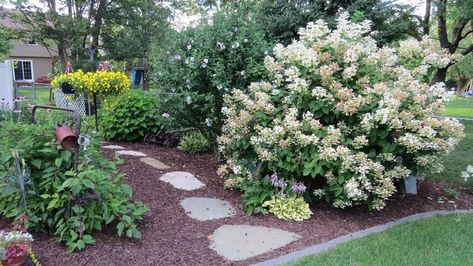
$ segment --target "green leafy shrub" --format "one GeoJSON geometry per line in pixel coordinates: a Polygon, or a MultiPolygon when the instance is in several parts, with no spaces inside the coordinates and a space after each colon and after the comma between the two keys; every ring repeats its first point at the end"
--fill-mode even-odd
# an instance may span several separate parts
{"type": "Polygon", "coordinates": [[[168,120],[172,121],[170,128],[194,128],[200,130],[211,142],[221,133],[223,96],[227,94],[234,88],[245,88],[253,81],[259,80],[266,72],[263,65],[264,53],[268,46],[264,38],[264,33],[254,21],[248,18],[249,8],[247,4],[242,4],[238,11],[224,8],[216,12],[212,19],[203,19],[197,27],[174,33],[168,38],[169,45],[163,50],[154,51],[153,59],[155,72],[153,74],[155,80],[158,85],[157,91],[162,115],[166,116],[168,120]]]}
{"type": "Polygon", "coordinates": [[[151,95],[145,92],[138,90],[134,90],[134,91],[123,93],[104,102],[103,111],[101,115],[101,126],[105,137],[109,139],[131,141],[138,141],[143,139],[148,134],[157,132],[161,126],[161,118],[157,112],[158,107],[155,98],[151,95]]]}
{"type": "MultiPolygon", "coordinates": [[[[258,214],[267,214],[268,212],[267,208],[263,207],[264,202],[270,200],[277,192],[270,182],[269,177],[266,177],[260,180],[252,180],[254,181],[245,180],[237,186],[244,191],[242,197],[245,210],[247,215],[258,214]]],[[[232,185],[228,185],[227,181],[227,185],[230,189],[232,185]]]]}
{"type": "Polygon", "coordinates": [[[396,192],[396,183],[410,174],[428,169],[442,171],[442,158],[449,153],[463,136],[463,127],[457,120],[442,117],[446,90],[444,84],[429,84],[429,76],[437,69],[453,62],[457,59],[426,36],[421,41],[405,40],[396,47],[378,47],[370,34],[369,22],[353,23],[344,13],[338,20],[337,29],[331,30],[323,20],[315,22],[300,30],[300,38],[286,47],[277,44],[274,49],[274,57],[269,56],[264,60],[271,79],[252,83],[247,90],[234,90],[232,94],[225,97],[226,105],[222,110],[226,117],[219,143],[227,162],[218,172],[234,182],[255,180],[250,170],[255,165],[259,165],[261,176],[278,173],[281,177],[303,183],[317,198],[325,200],[335,207],[342,208],[355,205],[367,205],[369,209],[381,209],[386,205],[386,200],[396,192]]]}
{"type": "Polygon", "coordinates": [[[52,231],[61,242],[65,243],[70,251],[83,249],[86,245],[94,243],[92,233],[99,230],[108,225],[114,224],[119,235],[124,234],[129,237],[140,238],[141,235],[137,228],[136,221],[141,219],[148,209],[143,203],[131,200],[132,194],[132,188],[123,181],[123,175],[118,173],[114,163],[103,158],[98,151],[99,141],[95,141],[87,150],[81,161],[77,172],[72,170],[72,153],[57,145],[54,138],[54,128],[48,125],[33,125],[14,123],[3,123],[0,135],[0,214],[8,218],[15,218],[24,213],[29,217],[28,222],[29,228],[34,231],[52,231]]]}
{"type": "Polygon", "coordinates": [[[178,148],[179,149],[187,153],[196,153],[208,151],[210,147],[209,141],[207,139],[202,133],[198,132],[192,132],[185,134],[181,140],[180,140],[178,148]]]}

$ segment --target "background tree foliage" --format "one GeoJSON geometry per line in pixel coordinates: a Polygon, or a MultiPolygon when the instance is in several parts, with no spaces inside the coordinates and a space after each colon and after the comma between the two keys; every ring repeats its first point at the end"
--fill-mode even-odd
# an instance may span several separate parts
{"type": "Polygon", "coordinates": [[[147,53],[150,38],[155,38],[161,30],[166,30],[167,24],[167,12],[161,1],[147,0],[43,0],[34,1],[22,0],[17,2],[16,12],[9,14],[13,19],[24,26],[23,35],[28,35],[37,42],[58,52],[60,62],[64,66],[67,61],[75,61],[88,58],[86,47],[91,48],[95,54],[98,50],[97,47],[102,46],[110,50],[110,58],[119,59],[141,56],[147,53]],[[55,45],[51,47],[50,42],[55,45]]]}
{"type": "Polygon", "coordinates": [[[268,37],[279,41],[284,44],[288,44],[294,39],[298,38],[297,33],[298,29],[305,26],[308,22],[323,19],[333,26],[335,21],[336,16],[341,10],[345,10],[359,19],[368,19],[372,21],[372,29],[378,33],[374,36],[379,44],[385,44],[397,40],[405,38],[409,35],[418,36],[416,29],[416,24],[412,16],[413,7],[406,5],[397,4],[393,1],[381,0],[338,0],[334,1],[318,0],[263,0],[258,2],[257,18],[267,33],[268,37]]]}
{"type": "Polygon", "coordinates": [[[12,44],[11,45],[12,36],[11,31],[8,29],[4,27],[0,27],[0,61],[4,59],[9,52],[11,48],[12,44]]]}

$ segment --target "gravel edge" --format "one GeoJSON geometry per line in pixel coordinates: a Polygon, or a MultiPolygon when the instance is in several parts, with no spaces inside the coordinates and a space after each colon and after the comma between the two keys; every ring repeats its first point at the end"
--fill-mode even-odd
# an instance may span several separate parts
{"type": "Polygon", "coordinates": [[[394,226],[409,222],[411,222],[433,217],[440,215],[463,214],[469,214],[473,213],[473,209],[468,209],[464,210],[442,211],[432,211],[414,214],[402,218],[385,224],[379,225],[345,235],[338,237],[327,242],[308,247],[304,249],[287,254],[276,258],[253,264],[253,266],[266,266],[279,265],[286,263],[293,262],[305,256],[319,254],[335,247],[340,244],[344,243],[376,233],[384,231],[394,226]]]}

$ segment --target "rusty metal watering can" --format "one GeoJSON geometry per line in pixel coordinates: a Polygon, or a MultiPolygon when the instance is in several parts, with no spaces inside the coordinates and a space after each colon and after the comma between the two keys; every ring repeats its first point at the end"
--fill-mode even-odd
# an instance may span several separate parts
{"type": "Polygon", "coordinates": [[[37,108],[56,110],[75,113],[74,114],[76,118],[75,129],[71,128],[71,126],[65,125],[57,125],[55,130],[57,142],[59,144],[65,149],[74,150],[74,157],[73,166],[76,171],[77,169],[79,154],[79,149],[80,147],[78,141],[80,134],[81,123],[81,119],[80,114],[76,110],[45,105],[34,105],[32,109],[32,119],[33,125],[35,122],[35,115],[37,108]]]}

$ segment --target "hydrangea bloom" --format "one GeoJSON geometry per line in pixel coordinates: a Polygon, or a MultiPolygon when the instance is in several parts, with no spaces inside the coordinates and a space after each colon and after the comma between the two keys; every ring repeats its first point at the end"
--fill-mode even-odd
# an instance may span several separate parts
{"type": "Polygon", "coordinates": [[[373,209],[383,209],[386,200],[395,192],[395,182],[415,171],[427,168],[441,170],[440,156],[449,153],[463,136],[463,126],[456,120],[441,117],[446,92],[444,84],[428,85],[428,77],[435,69],[450,63],[455,57],[436,46],[435,42],[426,37],[420,41],[410,40],[402,42],[398,48],[387,47],[379,48],[369,34],[370,22],[352,23],[344,13],[338,20],[338,27],[331,31],[323,20],[311,23],[299,31],[300,39],[285,47],[279,44],[274,47],[274,56],[266,56],[265,65],[272,78],[268,81],[255,82],[248,87],[249,93],[237,89],[225,99],[226,106],[222,110],[226,118],[223,135],[219,138],[220,148],[228,161],[226,167],[230,169],[237,167],[241,171],[220,171],[228,178],[253,178],[248,170],[251,165],[262,163],[261,174],[266,175],[276,172],[283,178],[289,177],[300,181],[317,196],[327,199],[335,206],[341,208],[357,204],[366,204],[373,209]],[[402,158],[402,163],[394,158],[402,158]]]}

